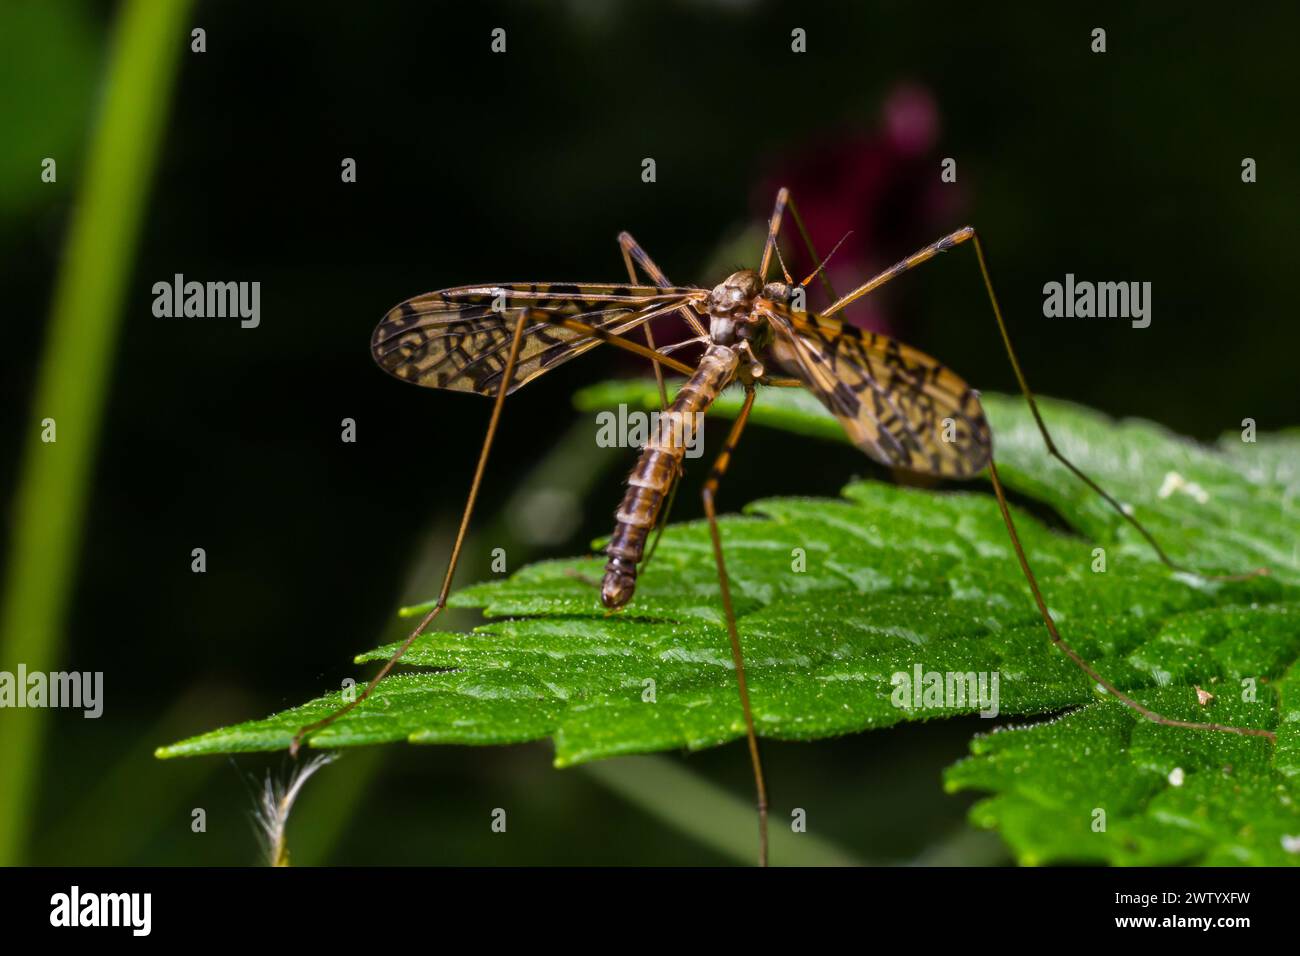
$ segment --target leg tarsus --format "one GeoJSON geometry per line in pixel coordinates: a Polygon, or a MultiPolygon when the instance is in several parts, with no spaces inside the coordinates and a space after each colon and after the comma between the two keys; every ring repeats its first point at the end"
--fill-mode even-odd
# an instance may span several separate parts
{"type": "Polygon", "coordinates": [[[582,583],[597,589],[601,589],[601,583],[590,578],[571,568],[564,570],[565,576],[572,578],[582,583]]]}
{"type": "Polygon", "coordinates": [[[748,746],[755,780],[756,800],[759,828],[759,866],[768,866],[768,803],[766,787],[745,672],[743,654],[735,618],[714,501],[721,476],[725,473],[732,452],[748,419],[755,393],[752,387],[747,389],[745,402],[731,429],[726,442],[715,463],[701,493],[706,517],[708,521],[723,606],[744,719],[748,746]]]}
{"type": "Polygon", "coordinates": [[[321,719],[298,730],[290,745],[290,754],[296,757],[304,740],[312,733],[326,727],[361,704],[398,662],[414,641],[445,607],[459,560],[506,397],[518,358],[525,328],[530,320],[530,312],[526,310],[519,316],[478,461],[441,590],[433,608],[427,613],[356,699],[321,719]]]}
{"type": "Polygon", "coordinates": [[[1023,574],[1028,582],[1039,611],[1054,644],[1093,681],[1109,694],[1147,719],[1159,724],[1190,729],[1218,731],[1245,736],[1260,736],[1276,743],[1276,733],[1267,730],[1193,721],[1187,721],[1170,718],[1148,708],[1120,690],[1092,667],[1060,634],[1043,597],[1035,576],[1029,564],[1009,509],[995,463],[990,458],[989,473],[999,508],[1023,574]]]}
{"type": "MultiPolygon", "coordinates": [[[[665,274],[631,235],[625,231],[619,234],[618,240],[631,281],[636,284],[636,275],[634,262],[641,267],[654,284],[662,288],[672,287],[672,283],[665,274]]],[[[707,330],[696,315],[685,305],[678,310],[681,316],[697,335],[707,336],[707,330]]]]}
{"type": "Polygon", "coordinates": [[[352,701],[318,721],[300,728],[293,738],[289,748],[290,756],[296,759],[302,743],[310,734],[329,725],[364,702],[383,678],[387,676],[414,641],[446,606],[444,594],[435,604],[380,670],[368,683],[361,693],[352,701]]]}

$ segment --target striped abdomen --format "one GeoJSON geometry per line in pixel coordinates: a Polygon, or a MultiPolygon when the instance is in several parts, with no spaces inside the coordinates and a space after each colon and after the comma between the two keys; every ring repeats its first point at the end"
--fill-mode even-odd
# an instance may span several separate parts
{"type": "Polygon", "coordinates": [[[637,570],[650,529],[655,526],[665,498],[678,471],[688,445],[693,443],[701,418],[733,376],[739,364],[738,354],[728,346],[713,344],[705,353],[697,369],[682,387],[666,413],[660,415],[658,424],[627,481],[628,488],[616,514],[617,524],[606,552],[608,558],[601,590],[601,604],[612,609],[621,608],[630,601],[635,590],[637,570]]]}

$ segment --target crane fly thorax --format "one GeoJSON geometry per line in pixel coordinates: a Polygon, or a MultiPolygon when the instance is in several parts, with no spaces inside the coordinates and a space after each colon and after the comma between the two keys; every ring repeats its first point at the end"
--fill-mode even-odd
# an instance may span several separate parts
{"type": "Polygon", "coordinates": [[[752,270],[741,270],[729,276],[711,291],[705,303],[704,312],[710,317],[710,339],[713,344],[731,346],[750,339],[761,319],[755,312],[755,301],[764,290],[762,279],[752,270]]]}

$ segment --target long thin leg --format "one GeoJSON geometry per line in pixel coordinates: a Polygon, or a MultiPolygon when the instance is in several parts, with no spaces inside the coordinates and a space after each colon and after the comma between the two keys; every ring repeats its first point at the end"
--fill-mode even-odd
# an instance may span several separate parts
{"type": "Polygon", "coordinates": [[[746,389],[745,403],[732,426],[725,445],[716,460],[702,491],[702,498],[709,526],[739,692],[744,718],[748,744],[755,781],[760,841],[759,866],[766,866],[768,862],[767,794],[744,668],[743,654],[738,633],[723,553],[720,532],[717,522],[714,500],[720,479],[728,467],[731,455],[745,426],[755,397],[754,388],[746,389]]]}
{"type": "Polygon", "coordinates": [[[300,729],[289,746],[291,755],[296,756],[302,741],[308,735],[327,726],[362,703],[379,683],[393,668],[413,642],[445,607],[469,525],[520,349],[524,330],[528,323],[528,312],[521,313],[516,323],[510,349],[501,380],[470,489],[439,596],[433,608],[426,614],[356,699],[324,718],[300,729]]]}
{"type": "Polygon", "coordinates": [[[1109,493],[1061,453],[1054,442],[1023,372],[1011,340],[992,282],[983,246],[974,227],[967,226],[940,239],[897,263],[839,299],[821,314],[828,317],[848,304],[878,288],[899,275],[968,240],[972,241],[985,286],[1008,358],[1049,453],[1099,496],[1118,514],[1143,536],[1161,562],[1173,570],[1196,575],[1206,580],[1221,581],[1245,580],[1268,571],[1264,568],[1244,574],[1220,575],[1206,575],[1178,564],[1169,557],[1150,531],[1109,493]]]}
{"type": "Polygon", "coordinates": [[[1151,721],[1168,726],[1225,732],[1248,736],[1260,736],[1276,742],[1276,734],[1268,730],[1172,719],[1149,709],[1121,691],[1089,665],[1061,636],[1047,607],[1018,536],[994,462],[990,458],[989,473],[999,507],[1023,573],[1029,584],[1041,615],[1054,643],[1086,674],[1097,684],[1119,700],[1151,721]]]}
{"type": "Polygon", "coordinates": [[[680,470],[673,479],[665,504],[658,519],[654,537],[649,548],[640,562],[640,573],[644,574],[656,552],[666,526],[668,516],[671,511],[681,483],[682,474],[680,470]]]}
{"type": "MultiPolygon", "coordinates": [[[[670,289],[673,285],[666,275],[628,232],[620,232],[618,239],[632,283],[636,283],[636,274],[632,263],[639,265],[646,274],[657,286],[670,289]]],[[[696,335],[708,336],[707,330],[696,315],[686,305],[677,310],[696,335]]]]}
{"type": "MultiPolygon", "coordinates": [[[[635,285],[638,280],[634,258],[648,265],[643,266],[650,277],[659,287],[667,287],[671,285],[665,276],[628,232],[621,232],[618,237],[621,252],[630,282],[635,285]]],[[[654,361],[653,367],[661,399],[661,408],[667,409],[668,402],[665,382],[661,365],[654,361]]],[[[648,347],[652,350],[656,350],[650,323],[646,322],[643,327],[648,347]]],[[[678,311],[683,315],[690,315],[691,311],[687,306],[678,311]]]]}
{"type": "MultiPolygon", "coordinates": [[[[781,187],[778,191],[773,211],[769,221],[769,226],[760,263],[759,274],[762,282],[766,283],[773,253],[776,248],[785,210],[789,202],[789,190],[785,187],[781,187]]],[[[792,281],[787,275],[787,281],[792,281]]]]}
{"type": "MultiPolygon", "coordinates": [[[[759,272],[761,279],[765,284],[773,252],[779,253],[777,246],[779,234],[782,227],[785,209],[788,207],[797,229],[814,264],[817,268],[823,285],[831,301],[836,301],[837,297],[828,277],[820,266],[822,262],[816,250],[788,188],[782,186],[778,191],[761,260],[759,272]]],[[[787,281],[793,283],[792,277],[786,275],[787,281]]]]}
{"type": "Polygon", "coordinates": [[[590,325],[581,321],[533,311],[530,316],[530,321],[542,322],[570,329],[650,360],[654,363],[665,365],[682,374],[691,375],[696,369],[676,359],[664,352],[650,349],[645,346],[617,334],[590,325]]]}
{"type": "Polygon", "coordinates": [[[296,757],[304,738],[333,723],[340,717],[359,706],[398,662],[414,641],[445,607],[500,418],[504,402],[517,361],[524,330],[530,322],[542,322],[561,326],[599,339],[607,343],[689,374],[693,368],[635,342],[575,320],[561,318],[534,310],[525,310],[519,315],[471,486],[440,593],[434,607],[427,613],[356,699],[318,721],[303,727],[298,731],[290,745],[290,754],[296,757]]]}

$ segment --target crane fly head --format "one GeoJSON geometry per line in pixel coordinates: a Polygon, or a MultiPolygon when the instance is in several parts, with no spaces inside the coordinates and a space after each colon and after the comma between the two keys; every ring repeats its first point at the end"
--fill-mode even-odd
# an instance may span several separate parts
{"type": "Polygon", "coordinates": [[[763,288],[761,297],[786,306],[791,302],[796,286],[784,281],[768,282],[763,288]]]}

